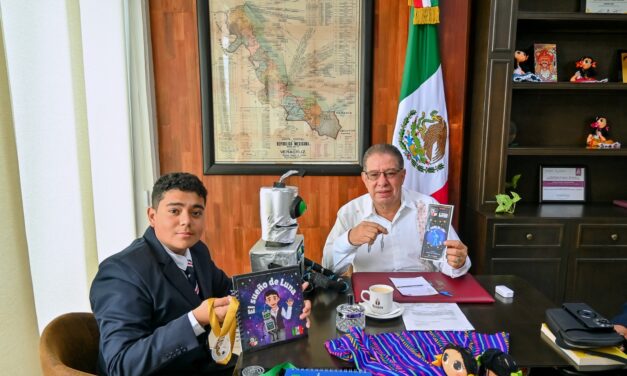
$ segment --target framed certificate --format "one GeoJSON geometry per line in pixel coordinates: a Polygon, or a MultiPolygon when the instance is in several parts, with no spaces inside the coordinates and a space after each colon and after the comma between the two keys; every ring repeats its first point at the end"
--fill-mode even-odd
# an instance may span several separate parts
{"type": "Polygon", "coordinates": [[[585,202],[586,196],[586,181],[587,169],[583,166],[540,166],[540,180],[539,184],[540,192],[539,197],[541,202],[585,202]]]}
{"type": "Polygon", "coordinates": [[[606,0],[582,0],[584,4],[585,13],[606,13],[627,14],[627,0],[612,0],[614,1],[606,0]]]}

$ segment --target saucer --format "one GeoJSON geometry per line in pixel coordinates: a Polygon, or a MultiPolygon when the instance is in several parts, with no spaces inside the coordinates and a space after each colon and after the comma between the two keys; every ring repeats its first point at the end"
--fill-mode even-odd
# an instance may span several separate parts
{"type": "Polygon", "coordinates": [[[403,314],[404,308],[403,306],[396,302],[393,302],[393,309],[389,313],[383,314],[379,314],[371,312],[368,304],[361,301],[360,305],[365,308],[365,313],[366,317],[375,319],[384,320],[396,318],[403,314]]]}

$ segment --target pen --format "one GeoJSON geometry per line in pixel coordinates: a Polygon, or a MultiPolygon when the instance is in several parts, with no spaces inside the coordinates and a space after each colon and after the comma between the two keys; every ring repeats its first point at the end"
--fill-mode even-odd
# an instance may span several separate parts
{"type": "Polygon", "coordinates": [[[397,286],[397,288],[412,287],[421,287],[425,285],[422,284],[416,284],[412,285],[407,285],[397,286]]]}

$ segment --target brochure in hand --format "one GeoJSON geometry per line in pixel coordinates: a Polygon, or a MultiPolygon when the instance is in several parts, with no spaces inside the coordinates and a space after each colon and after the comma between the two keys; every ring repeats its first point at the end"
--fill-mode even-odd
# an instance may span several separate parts
{"type": "Polygon", "coordinates": [[[421,259],[432,260],[442,260],[446,247],[443,243],[447,239],[453,212],[453,205],[431,204],[428,207],[428,214],[422,248],[420,256],[421,259]]]}
{"type": "Polygon", "coordinates": [[[238,321],[243,352],[259,349],[281,342],[298,338],[307,335],[306,321],[299,318],[305,305],[301,287],[302,280],[299,266],[291,266],[233,276],[233,285],[240,303],[238,315],[238,321]]]}

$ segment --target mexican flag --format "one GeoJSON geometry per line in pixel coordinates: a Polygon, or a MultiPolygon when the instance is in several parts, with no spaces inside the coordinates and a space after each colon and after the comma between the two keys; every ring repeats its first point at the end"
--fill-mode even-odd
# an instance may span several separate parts
{"type": "Polygon", "coordinates": [[[406,57],[397,116],[393,138],[393,143],[405,157],[406,177],[404,187],[432,196],[441,203],[448,203],[448,156],[449,152],[448,137],[448,118],[445,99],[442,71],[438,48],[437,25],[439,19],[438,0],[409,0],[411,9],[406,57]]]}

